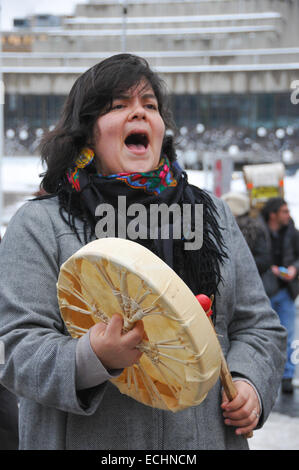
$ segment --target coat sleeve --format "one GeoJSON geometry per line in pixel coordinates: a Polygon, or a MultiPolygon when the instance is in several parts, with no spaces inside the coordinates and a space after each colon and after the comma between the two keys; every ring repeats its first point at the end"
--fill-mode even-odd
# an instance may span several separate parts
{"type": "Polygon", "coordinates": [[[227,329],[228,345],[227,362],[232,374],[245,377],[255,386],[261,399],[263,411],[259,426],[261,426],[269,414],[275,402],[283,371],[286,357],[286,330],[281,326],[278,316],[271,307],[269,300],[266,294],[253,257],[229,209],[225,206],[225,214],[226,240],[228,247],[228,255],[232,281],[230,286],[231,290],[229,294],[230,299],[226,299],[227,305],[227,329]]]}
{"type": "Polygon", "coordinates": [[[262,229],[258,229],[254,246],[252,249],[252,253],[258,269],[259,273],[262,274],[268,269],[270,268],[271,264],[271,258],[270,253],[267,249],[267,244],[265,235],[262,229]]]}
{"type": "Polygon", "coordinates": [[[292,241],[294,252],[294,258],[293,266],[295,266],[297,270],[297,274],[299,274],[299,233],[298,229],[294,228],[293,238],[292,241]]]}
{"type": "Polygon", "coordinates": [[[1,273],[0,286],[0,339],[4,343],[5,355],[5,363],[0,366],[0,379],[3,385],[17,395],[33,400],[43,405],[78,414],[92,414],[97,407],[105,391],[106,382],[84,392],[84,399],[76,389],[76,348],[78,340],[74,339],[67,333],[59,311],[56,288],[60,264],[60,252],[54,225],[41,201],[33,201],[26,204],[15,214],[8,227],[0,246],[0,269],[1,273]]]}

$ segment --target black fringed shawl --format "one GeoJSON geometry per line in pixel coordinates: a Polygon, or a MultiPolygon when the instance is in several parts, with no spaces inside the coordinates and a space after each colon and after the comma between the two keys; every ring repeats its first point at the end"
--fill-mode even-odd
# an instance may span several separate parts
{"type": "MultiPolygon", "coordinates": [[[[194,217],[194,204],[203,204],[203,242],[201,248],[197,250],[184,250],[185,239],[171,239],[140,239],[134,240],[149,249],[167,263],[183,280],[195,295],[202,293],[209,296],[217,294],[219,284],[221,280],[220,267],[226,257],[222,235],[216,217],[217,212],[215,204],[207,192],[189,184],[186,173],[175,164],[171,165],[171,170],[177,182],[175,187],[169,186],[159,194],[147,194],[144,190],[130,187],[122,181],[108,179],[97,175],[93,164],[79,171],[80,190],[75,190],[66,178],[58,193],[60,208],[60,213],[63,218],[70,226],[81,242],[87,243],[94,237],[96,225],[99,219],[95,214],[96,207],[100,204],[107,203],[113,206],[117,213],[118,201],[118,196],[126,196],[126,207],[133,203],[143,204],[148,212],[150,204],[158,204],[165,203],[169,206],[174,203],[181,205],[190,203],[192,208],[191,231],[195,230],[194,217]],[[76,217],[84,221],[84,240],[80,240],[76,225],[76,217]]],[[[127,217],[127,225],[129,222],[130,217],[127,217]]],[[[214,308],[214,323],[216,313],[214,308]]]]}

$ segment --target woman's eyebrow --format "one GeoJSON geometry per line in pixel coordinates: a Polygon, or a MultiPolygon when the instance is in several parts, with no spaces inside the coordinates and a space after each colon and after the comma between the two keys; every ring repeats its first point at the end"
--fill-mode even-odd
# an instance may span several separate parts
{"type": "Polygon", "coordinates": [[[126,100],[130,99],[130,96],[128,95],[120,94],[115,96],[114,95],[113,100],[126,100]]]}
{"type": "Polygon", "coordinates": [[[153,100],[158,101],[156,97],[153,93],[147,93],[141,96],[143,99],[155,99],[153,100]]]}
{"type": "MultiPolygon", "coordinates": [[[[131,95],[121,94],[114,96],[113,100],[129,100],[133,97],[131,95]]],[[[143,99],[153,99],[157,101],[155,94],[151,93],[144,93],[146,94],[142,94],[141,97],[143,99]]]]}

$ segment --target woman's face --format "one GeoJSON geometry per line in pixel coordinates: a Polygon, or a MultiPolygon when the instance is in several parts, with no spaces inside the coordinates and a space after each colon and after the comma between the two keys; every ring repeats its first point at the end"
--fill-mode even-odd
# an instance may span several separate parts
{"type": "Polygon", "coordinates": [[[111,110],[97,119],[94,129],[94,143],[95,159],[98,172],[104,175],[127,172],[146,172],[152,170],[157,167],[160,157],[162,144],[165,131],[165,126],[158,109],[158,103],[152,88],[143,81],[138,86],[127,91],[124,95],[116,97],[113,101],[111,110]]]}

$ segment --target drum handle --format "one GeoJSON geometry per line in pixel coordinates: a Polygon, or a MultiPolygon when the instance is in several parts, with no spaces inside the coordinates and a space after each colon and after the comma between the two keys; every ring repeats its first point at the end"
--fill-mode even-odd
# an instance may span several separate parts
{"type": "MultiPolygon", "coordinates": [[[[232,401],[237,395],[237,390],[232,379],[232,377],[227,365],[226,359],[225,358],[221,347],[220,346],[221,364],[220,377],[223,388],[229,401],[232,401]]],[[[245,438],[249,438],[253,437],[253,432],[251,431],[245,434],[245,438]]],[[[211,317],[208,317],[213,328],[216,334],[216,332],[211,317]]]]}
{"type": "MultiPolygon", "coordinates": [[[[225,358],[222,349],[219,344],[220,348],[221,365],[220,374],[220,379],[224,390],[229,401],[232,401],[237,395],[237,390],[235,386],[225,358]]],[[[210,298],[208,303],[205,295],[201,294],[196,297],[199,302],[207,315],[211,325],[217,337],[217,335],[211,316],[212,312],[211,308],[214,297],[210,298]],[[203,302],[200,301],[203,299],[203,302]]],[[[249,438],[253,437],[253,432],[251,431],[244,435],[245,438],[249,438]]]]}

